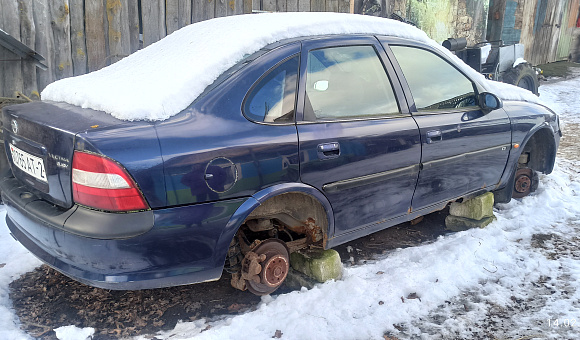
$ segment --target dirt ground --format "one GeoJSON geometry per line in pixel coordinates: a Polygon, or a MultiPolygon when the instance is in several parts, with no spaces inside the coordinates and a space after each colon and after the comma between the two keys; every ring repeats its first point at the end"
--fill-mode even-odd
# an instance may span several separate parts
{"type": "MultiPolygon", "coordinates": [[[[96,331],[94,339],[114,339],[142,334],[154,334],[158,331],[173,329],[178,320],[191,321],[218,315],[242,313],[252,309],[260,302],[260,298],[248,292],[241,292],[231,287],[229,281],[230,277],[226,272],[219,281],[170,288],[136,291],[114,291],[90,287],[70,279],[47,266],[43,266],[10,283],[10,297],[24,329],[33,336],[42,339],[57,339],[53,329],[68,325],[75,325],[79,327],[94,327],[96,331]]],[[[445,210],[425,216],[424,220],[416,225],[408,223],[398,225],[346,244],[336,247],[346,265],[362,263],[376,255],[394,249],[414,246],[435,240],[438,236],[445,233],[444,220],[447,214],[445,210]]],[[[281,294],[290,291],[284,285],[274,293],[281,294]]]]}
{"type": "Polygon", "coordinates": [[[578,71],[580,71],[580,64],[578,63],[564,61],[555,62],[546,64],[538,65],[538,66],[542,71],[542,76],[546,78],[555,77],[568,78],[576,76],[578,71]]]}

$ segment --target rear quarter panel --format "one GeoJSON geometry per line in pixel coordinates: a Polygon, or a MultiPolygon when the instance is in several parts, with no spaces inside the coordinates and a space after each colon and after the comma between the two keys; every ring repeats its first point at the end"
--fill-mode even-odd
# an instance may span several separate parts
{"type": "Polygon", "coordinates": [[[168,206],[198,203],[240,197],[249,196],[264,188],[277,184],[299,181],[297,132],[294,124],[280,125],[270,125],[251,122],[243,116],[241,107],[246,94],[253,84],[268,70],[286,57],[298,53],[301,45],[296,43],[277,48],[254,61],[229,78],[178,115],[168,120],[155,124],[165,165],[165,175],[167,186],[168,206]],[[204,176],[210,162],[216,159],[231,163],[235,169],[235,183],[230,188],[222,190],[214,186],[210,187],[204,176]]]}
{"type": "Polygon", "coordinates": [[[161,152],[155,129],[152,123],[144,122],[125,122],[125,124],[110,128],[94,129],[79,133],[75,139],[75,149],[101,153],[115,160],[124,166],[132,176],[143,193],[151,208],[167,206],[167,196],[165,190],[165,184],[161,152]]]}

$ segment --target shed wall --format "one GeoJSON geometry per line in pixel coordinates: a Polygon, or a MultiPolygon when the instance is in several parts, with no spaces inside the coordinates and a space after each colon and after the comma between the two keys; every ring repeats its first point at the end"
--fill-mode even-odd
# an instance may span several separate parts
{"type": "Polygon", "coordinates": [[[577,24],[580,5],[580,0],[490,0],[490,10],[488,18],[488,40],[495,40],[501,39],[506,44],[521,43],[525,45],[525,59],[534,65],[542,64],[562,60],[567,60],[579,54],[577,40],[580,29],[577,24]]]}

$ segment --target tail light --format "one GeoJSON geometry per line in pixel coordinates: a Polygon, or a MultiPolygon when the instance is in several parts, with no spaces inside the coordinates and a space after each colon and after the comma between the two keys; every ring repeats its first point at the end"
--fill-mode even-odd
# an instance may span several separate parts
{"type": "Polygon", "coordinates": [[[75,151],[73,157],[72,175],[73,191],[73,198],[75,203],[101,210],[118,212],[121,211],[131,211],[148,209],[149,208],[141,192],[134,181],[124,168],[116,162],[108,158],[95,154],[78,151],[75,151]]]}

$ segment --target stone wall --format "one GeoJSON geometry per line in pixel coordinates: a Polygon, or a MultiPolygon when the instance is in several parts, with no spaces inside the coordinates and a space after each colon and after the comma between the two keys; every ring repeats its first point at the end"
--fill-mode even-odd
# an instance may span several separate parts
{"type": "Polygon", "coordinates": [[[489,0],[365,0],[355,0],[355,13],[382,16],[389,16],[392,12],[413,22],[433,39],[439,43],[451,37],[466,37],[470,46],[485,39],[487,16],[489,0]]]}

